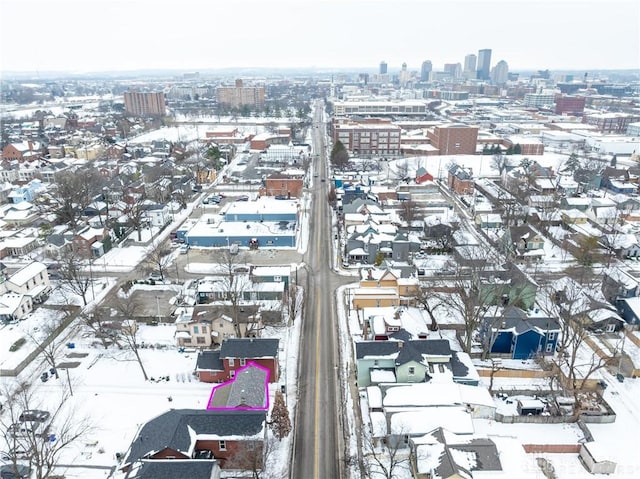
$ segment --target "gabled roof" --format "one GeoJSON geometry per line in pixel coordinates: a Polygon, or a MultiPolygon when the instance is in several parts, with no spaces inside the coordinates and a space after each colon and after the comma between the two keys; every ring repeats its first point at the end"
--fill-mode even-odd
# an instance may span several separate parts
{"type": "Polygon", "coordinates": [[[144,425],[131,445],[125,462],[130,463],[166,448],[170,448],[188,454],[198,436],[203,436],[209,439],[243,436],[247,438],[257,436],[263,431],[266,415],[266,411],[214,411],[187,409],[176,410],[172,409],[151,420],[144,425]],[[189,432],[193,431],[193,438],[189,432]]]}
{"type": "Polygon", "coordinates": [[[196,370],[207,370],[220,371],[224,370],[223,360],[220,357],[220,351],[202,350],[198,355],[196,365],[196,370]]]}
{"type": "Polygon", "coordinates": [[[233,379],[214,387],[207,408],[209,410],[233,410],[238,408],[245,409],[268,409],[268,392],[269,370],[254,363],[250,362],[247,366],[237,371],[233,379]]]}
{"type": "Polygon", "coordinates": [[[217,467],[217,461],[213,460],[193,459],[186,460],[174,459],[168,460],[159,460],[141,461],[134,464],[125,476],[125,479],[211,479],[213,472],[217,467]]]}
{"type": "Polygon", "coordinates": [[[269,357],[274,358],[278,356],[279,340],[272,338],[235,338],[223,340],[220,350],[220,358],[262,358],[269,357]]]}
{"type": "Polygon", "coordinates": [[[392,356],[398,353],[396,360],[397,365],[403,364],[409,361],[423,362],[423,355],[451,356],[452,352],[448,340],[431,340],[415,340],[403,342],[399,341],[366,341],[356,342],[356,358],[392,356]]]}

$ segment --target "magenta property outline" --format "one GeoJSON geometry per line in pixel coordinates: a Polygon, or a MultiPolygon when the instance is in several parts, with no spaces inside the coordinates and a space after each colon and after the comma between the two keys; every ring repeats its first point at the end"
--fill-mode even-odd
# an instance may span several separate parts
{"type": "Polygon", "coordinates": [[[232,378],[222,383],[218,384],[213,387],[207,403],[206,410],[213,411],[224,411],[237,410],[241,411],[254,410],[269,410],[269,392],[268,388],[270,373],[269,369],[254,362],[250,361],[243,367],[236,370],[234,378],[232,378]],[[262,407],[242,407],[238,406],[232,407],[210,407],[211,402],[216,391],[220,387],[228,385],[234,382],[238,375],[243,371],[250,367],[255,367],[264,371],[265,373],[265,382],[264,386],[265,390],[265,405],[262,407]]]}

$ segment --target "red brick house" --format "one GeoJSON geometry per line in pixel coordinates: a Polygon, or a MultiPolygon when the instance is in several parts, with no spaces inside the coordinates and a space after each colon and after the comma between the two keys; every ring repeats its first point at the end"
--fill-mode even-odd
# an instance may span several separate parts
{"type": "Polygon", "coordinates": [[[42,156],[43,151],[41,146],[38,142],[26,141],[27,142],[16,143],[12,143],[5,146],[2,151],[2,158],[9,160],[17,160],[20,162],[27,160],[34,160],[42,156]]]}
{"type": "Polygon", "coordinates": [[[266,410],[240,410],[218,411],[187,409],[172,409],[149,421],[142,427],[127,451],[122,470],[128,471],[133,464],[140,460],[183,460],[216,459],[222,469],[244,469],[251,470],[254,465],[262,466],[263,446],[266,433],[266,410]]]}
{"type": "Polygon", "coordinates": [[[458,165],[453,165],[448,172],[448,187],[459,195],[467,195],[472,193],[474,188],[474,182],[471,171],[458,165]]]}
{"type": "Polygon", "coordinates": [[[196,374],[201,382],[223,382],[235,377],[236,371],[247,366],[248,362],[253,362],[269,370],[269,383],[277,382],[279,378],[279,365],[278,358],[279,340],[272,338],[232,338],[223,340],[220,350],[216,351],[205,350],[199,353],[196,365],[196,374]]]}

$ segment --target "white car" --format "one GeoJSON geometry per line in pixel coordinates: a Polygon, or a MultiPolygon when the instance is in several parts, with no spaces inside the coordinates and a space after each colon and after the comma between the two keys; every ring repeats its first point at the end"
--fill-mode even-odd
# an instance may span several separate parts
{"type": "Polygon", "coordinates": [[[188,244],[184,244],[178,248],[180,249],[178,250],[180,254],[184,254],[188,253],[188,252],[190,248],[188,244]]]}

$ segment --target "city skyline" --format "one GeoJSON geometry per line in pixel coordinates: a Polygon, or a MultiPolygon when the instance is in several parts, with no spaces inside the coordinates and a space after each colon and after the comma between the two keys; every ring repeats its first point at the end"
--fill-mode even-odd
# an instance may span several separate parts
{"type": "Polygon", "coordinates": [[[25,20],[5,22],[0,37],[0,70],[4,72],[62,71],[71,73],[143,70],[210,70],[230,68],[360,68],[377,69],[381,60],[387,61],[390,74],[396,72],[405,61],[410,71],[419,71],[424,60],[431,60],[434,70],[440,70],[445,63],[464,63],[466,56],[484,49],[492,50],[491,67],[503,59],[511,70],[553,69],[558,70],[640,69],[640,5],[630,0],[584,2],[573,0],[531,2],[485,1],[403,0],[396,2],[369,0],[322,0],[308,4],[286,0],[260,2],[255,0],[221,1],[213,3],[184,0],[178,5],[164,0],[93,0],[89,10],[85,1],[0,0],[0,12],[4,18],[25,20]]]}

